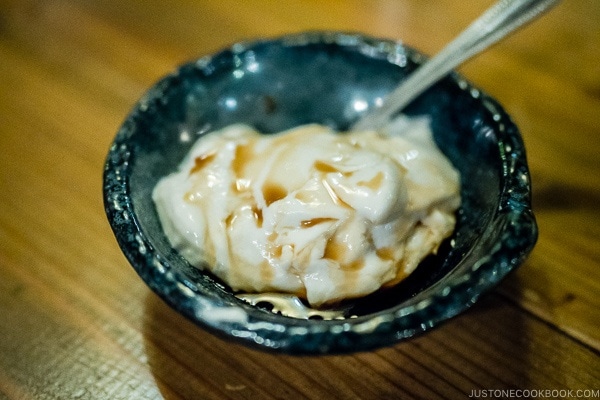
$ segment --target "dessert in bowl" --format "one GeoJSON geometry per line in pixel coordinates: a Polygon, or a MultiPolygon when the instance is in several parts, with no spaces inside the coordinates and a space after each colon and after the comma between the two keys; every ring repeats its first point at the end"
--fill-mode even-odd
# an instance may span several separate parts
{"type": "Polygon", "coordinates": [[[234,45],[216,54],[184,65],[154,85],[128,115],[109,150],[104,173],[104,196],[106,212],[118,242],[129,261],[148,286],[176,310],[206,329],[257,348],[299,354],[339,353],[377,348],[414,336],[462,312],[523,261],[535,243],[537,230],[530,204],[530,184],[523,143],[517,128],[499,104],[458,75],[453,73],[429,89],[402,112],[411,118],[427,118],[434,142],[460,175],[460,205],[455,214],[456,224],[450,236],[408,276],[394,284],[335,305],[343,311],[334,319],[302,319],[283,315],[264,302],[252,305],[206,268],[197,268],[176,249],[165,233],[152,194],[160,179],[176,171],[196,141],[228,127],[243,124],[267,135],[309,124],[318,124],[343,133],[371,107],[376,105],[425,59],[420,53],[399,43],[355,34],[332,32],[311,32],[234,45]]]}

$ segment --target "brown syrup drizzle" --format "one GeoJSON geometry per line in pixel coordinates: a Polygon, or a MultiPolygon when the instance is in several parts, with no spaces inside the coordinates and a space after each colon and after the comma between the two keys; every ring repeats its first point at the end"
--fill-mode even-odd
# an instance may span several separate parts
{"type": "Polygon", "coordinates": [[[236,176],[241,177],[247,164],[251,161],[254,155],[254,145],[252,141],[250,143],[238,145],[235,152],[234,158],[232,162],[232,168],[236,176]]]}
{"type": "Polygon", "coordinates": [[[191,169],[190,171],[190,175],[196,173],[202,169],[214,159],[216,155],[216,153],[212,152],[214,153],[211,153],[196,157],[194,160],[194,165],[191,169]]]}
{"type": "Polygon", "coordinates": [[[263,214],[261,209],[256,205],[255,204],[252,208],[253,214],[256,221],[257,227],[261,228],[263,224],[263,214]]]}
{"type": "Polygon", "coordinates": [[[267,206],[278,200],[282,199],[286,197],[288,193],[286,189],[282,185],[275,183],[266,182],[263,186],[262,190],[265,201],[267,206]]]}
{"type": "Polygon", "coordinates": [[[383,182],[384,178],[384,175],[381,171],[370,180],[368,181],[361,181],[357,182],[357,185],[367,187],[373,190],[376,190],[380,188],[383,182]]]}
{"type": "Polygon", "coordinates": [[[337,221],[337,219],[333,218],[313,218],[313,219],[301,221],[300,226],[303,228],[309,228],[319,224],[337,221]]]}

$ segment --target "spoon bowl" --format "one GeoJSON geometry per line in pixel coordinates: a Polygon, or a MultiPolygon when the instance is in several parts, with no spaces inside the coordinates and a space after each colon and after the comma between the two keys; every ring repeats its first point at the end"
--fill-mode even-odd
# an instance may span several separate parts
{"type": "Polygon", "coordinates": [[[196,139],[209,132],[234,123],[246,123],[267,134],[312,122],[324,124],[341,131],[348,129],[366,112],[375,106],[426,58],[419,52],[396,42],[357,34],[334,32],[308,32],[267,40],[237,44],[216,54],[185,64],[155,84],[134,107],[117,134],[107,156],[104,172],[104,200],[106,213],[118,243],[130,263],[147,285],[172,307],[200,326],[226,338],[265,350],[299,354],[340,353],[367,350],[396,343],[432,328],[466,310],[524,260],[536,241],[537,228],[530,204],[530,183],[524,148],[518,129],[498,103],[454,72],[440,80],[404,110],[407,115],[428,115],[437,144],[460,172],[462,204],[458,212],[456,229],[437,254],[426,259],[415,272],[397,286],[341,305],[354,318],[323,320],[290,318],[274,312],[260,304],[252,305],[238,298],[234,292],[208,272],[193,267],[171,247],[161,228],[150,194],[159,179],[175,170],[196,139]]]}

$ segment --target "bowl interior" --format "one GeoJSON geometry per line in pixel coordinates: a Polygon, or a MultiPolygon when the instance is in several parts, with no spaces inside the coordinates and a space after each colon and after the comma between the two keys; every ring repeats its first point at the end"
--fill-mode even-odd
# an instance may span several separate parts
{"type": "MultiPolygon", "coordinates": [[[[105,185],[107,213],[115,219],[114,204],[125,202],[135,226],[133,232],[126,222],[112,224],[122,248],[142,278],[176,308],[185,309],[174,294],[171,282],[173,277],[195,295],[205,296],[220,304],[233,305],[254,313],[213,277],[192,267],[172,249],[162,231],[151,197],[152,189],[160,178],[174,171],[195,140],[207,132],[235,123],[247,123],[268,134],[306,123],[317,122],[345,131],[364,111],[365,107],[371,107],[417,66],[423,57],[415,51],[395,43],[355,35],[314,33],[287,37],[279,40],[236,45],[215,55],[185,65],[156,84],[135,107],[118,134],[108,159],[105,182],[111,181],[116,168],[120,178],[117,191],[114,182],[105,185]],[[148,253],[163,266],[159,268],[150,267],[148,253]],[[143,241],[144,251],[140,255],[139,245],[143,241]],[[164,265],[168,268],[169,277],[165,278],[164,265]]],[[[506,204],[505,192],[516,183],[507,170],[516,168],[528,178],[519,132],[499,105],[456,75],[450,75],[428,90],[404,111],[409,115],[429,115],[435,140],[460,173],[462,203],[455,232],[442,246],[437,255],[427,258],[410,277],[394,288],[353,301],[351,313],[365,317],[415,304],[439,292],[448,280],[469,279],[476,263],[489,258],[490,250],[506,224],[497,216],[506,204]]],[[[518,256],[527,252],[535,240],[534,227],[529,226],[518,256]]],[[[527,181],[521,183],[521,209],[528,209],[529,187],[527,181]]],[[[514,265],[506,265],[499,276],[504,276],[514,265]]],[[[449,316],[469,306],[461,303],[449,316]]],[[[462,299],[468,303],[476,297],[470,294],[462,299]]],[[[194,320],[194,311],[183,311],[194,320]]]]}

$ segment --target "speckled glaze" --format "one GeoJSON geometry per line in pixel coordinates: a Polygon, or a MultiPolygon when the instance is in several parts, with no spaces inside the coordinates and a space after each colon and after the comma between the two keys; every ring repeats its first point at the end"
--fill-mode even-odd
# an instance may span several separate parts
{"type": "Polygon", "coordinates": [[[425,260],[411,276],[396,287],[347,304],[355,318],[340,320],[304,320],[285,317],[245,303],[214,277],[191,266],[171,248],[161,229],[150,193],[160,178],[174,170],[195,140],[207,132],[238,122],[248,123],[267,134],[314,121],[344,130],[393,88],[425,58],[421,54],[399,43],[353,34],[330,32],[308,32],[270,40],[238,44],[216,54],[184,65],[158,82],[135,106],[121,127],[108,153],[104,173],[104,198],[106,213],[120,247],[141,278],[172,307],[199,325],[225,337],[262,349],[297,354],[341,353],[366,350],[389,345],[421,333],[466,310],[524,260],[537,240],[537,228],[530,204],[530,182],[523,144],[517,128],[498,103],[456,74],[448,76],[422,95],[404,111],[410,115],[430,115],[436,142],[461,173],[463,202],[458,214],[458,224],[452,237],[443,244],[438,254],[425,260]]]}

